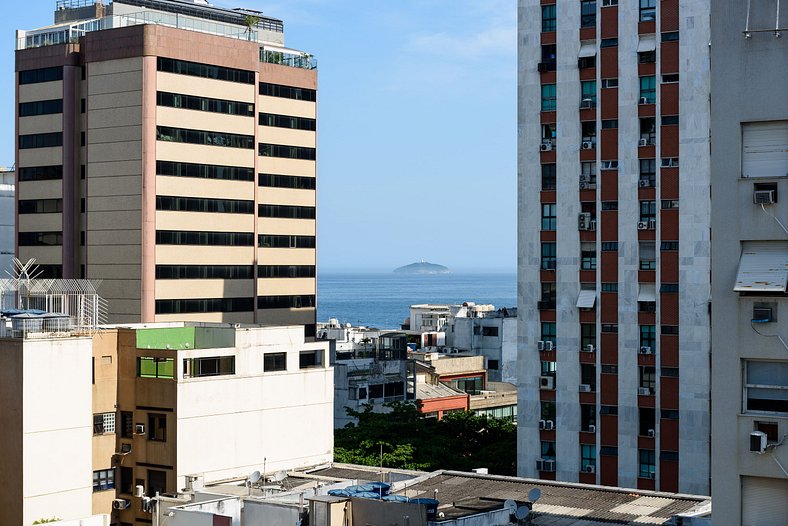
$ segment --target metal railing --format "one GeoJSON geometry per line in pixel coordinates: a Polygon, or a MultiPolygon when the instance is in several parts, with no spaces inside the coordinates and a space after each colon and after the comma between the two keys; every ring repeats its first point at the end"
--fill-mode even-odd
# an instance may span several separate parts
{"type": "Polygon", "coordinates": [[[317,69],[317,61],[315,57],[306,53],[300,53],[298,54],[261,48],[260,51],[260,61],[264,63],[278,64],[302,69],[313,70],[317,69]]]}

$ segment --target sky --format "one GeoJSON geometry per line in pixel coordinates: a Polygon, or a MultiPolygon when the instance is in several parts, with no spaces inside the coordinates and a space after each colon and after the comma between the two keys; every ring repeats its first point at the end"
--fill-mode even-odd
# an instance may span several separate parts
{"type": "MultiPolygon", "coordinates": [[[[516,266],[516,3],[512,0],[233,0],[215,0],[216,7],[247,7],[284,20],[286,46],[314,54],[318,61],[318,261],[319,271],[362,270],[387,271],[421,259],[445,265],[456,271],[484,270],[514,272],[516,266]]],[[[31,0],[5,4],[1,22],[6,44],[0,52],[0,123],[0,166],[13,164],[14,75],[14,31],[52,24],[55,0],[31,0]]]]}

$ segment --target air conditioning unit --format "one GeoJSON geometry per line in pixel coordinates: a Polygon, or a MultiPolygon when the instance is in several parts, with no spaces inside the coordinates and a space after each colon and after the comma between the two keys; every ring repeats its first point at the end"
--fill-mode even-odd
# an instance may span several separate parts
{"type": "Polygon", "coordinates": [[[540,376],[540,390],[554,390],[554,377],[550,376],[540,376]]]}
{"type": "Polygon", "coordinates": [[[578,220],[578,230],[589,230],[589,226],[591,219],[591,214],[587,212],[579,213],[578,220]]]}
{"type": "Polygon", "coordinates": [[[647,436],[650,438],[655,438],[655,430],[653,429],[648,429],[647,432],[647,436]]]}
{"type": "Polygon", "coordinates": [[[638,390],[638,395],[645,396],[649,396],[651,395],[651,391],[649,387],[639,387],[638,390]]]}
{"type": "Polygon", "coordinates": [[[584,109],[593,108],[593,100],[589,98],[585,98],[587,99],[582,99],[580,106],[581,109],[584,109]]]}
{"type": "Polygon", "coordinates": [[[655,228],[656,230],[656,219],[650,219],[648,222],[648,229],[654,230],[655,228]]]}
{"type": "Polygon", "coordinates": [[[640,349],[640,354],[652,354],[652,348],[649,346],[641,346],[640,349]]]}
{"type": "Polygon", "coordinates": [[[648,146],[648,139],[642,138],[639,141],[639,146],[648,146]]]}
{"type": "Polygon", "coordinates": [[[549,459],[550,460],[545,460],[543,465],[544,467],[543,471],[548,472],[555,472],[555,460],[549,459]]]}
{"type": "Polygon", "coordinates": [[[591,141],[583,141],[581,147],[586,150],[595,148],[594,147],[594,143],[591,141]]]}
{"type": "Polygon", "coordinates": [[[539,420],[539,428],[540,430],[544,430],[545,428],[545,420],[539,420]]]}
{"type": "Polygon", "coordinates": [[[537,69],[539,73],[544,73],[548,71],[548,63],[544,62],[541,62],[537,64],[537,69]]]}
{"type": "Polygon", "coordinates": [[[546,341],[545,344],[545,351],[553,351],[554,349],[554,343],[551,341],[546,341]]]}
{"type": "Polygon", "coordinates": [[[144,424],[136,424],[135,427],[135,434],[142,435],[146,434],[145,433],[145,428],[144,424]]]}
{"type": "Polygon", "coordinates": [[[752,322],[759,323],[766,323],[774,321],[773,315],[772,308],[766,307],[753,307],[753,315],[752,322]]]}
{"type": "Polygon", "coordinates": [[[650,479],[654,480],[656,477],[656,473],[654,472],[649,472],[648,477],[650,479]]]}
{"type": "Polygon", "coordinates": [[[539,471],[544,471],[544,462],[546,462],[542,459],[537,459],[536,462],[536,470],[539,471]]]}
{"type": "Polygon", "coordinates": [[[544,351],[545,349],[545,342],[540,340],[541,341],[537,341],[537,350],[540,351],[544,351]]]}
{"type": "Polygon", "coordinates": [[[595,466],[593,465],[586,465],[583,469],[584,472],[587,473],[595,473],[595,466]]]}
{"type": "Polygon", "coordinates": [[[581,181],[579,184],[579,189],[581,190],[585,190],[589,189],[589,184],[586,182],[581,181]]]}
{"type": "Polygon", "coordinates": [[[637,224],[637,229],[640,230],[647,230],[648,228],[648,222],[646,221],[638,221],[637,224]]]}
{"type": "Polygon", "coordinates": [[[596,219],[592,219],[589,223],[589,227],[588,230],[591,231],[595,231],[596,229],[596,223],[597,225],[596,219]]]}
{"type": "Polygon", "coordinates": [[[123,510],[127,509],[130,505],[130,501],[127,499],[113,499],[112,504],[112,509],[119,510],[123,510]]]}
{"type": "Polygon", "coordinates": [[[134,492],[135,497],[140,498],[144,497],[144,486],[142,485],[136,485],[135,488],[135,494],[134,492]]]}
{"type": "Polygon", "coordinates": [[[588,344],[584,346],[583,347],[583,351],[588,352],[595,352],[595,346],[592,344],[588,344]]]}
{"type": "Polygon", "coordinates": [[[754,204],[763,204],[761,205],[774,204],[775,202],[774,190],[755,190],[753,193],[753,200],[754,204]]]}
{"type": "Polygon", "coordinates": [[[555,429],[555,425],[553,420],[546,420],[544,429],[547,430],[553,430],[555,429]]]}
{"type": "Polygon", "coordinates": [[[651,185],[649,180],[647,179],[642,179],[640,180],[639,181],[639,187],[650,187],[651,185]]]}
{"type": "Polygon", "coordinates": [[[582,183],[589,183],[590,181],[590,175],[588,174],[582,174],[582,172],[579,176],[579,181],[582,183]]]}
{"type": "Polygon", "coordinates": [[[750,433],[750,452],[757,453],[761,454],[765,452],[767,447],[767,436],[764,432],[758,431],[754,431],[750,433]]]}
{"type": "Polygon", "coordinates": [[[596,426],[592,424],[588,426],[587,432],[592,433],[596,433],[596,426]]]}
{"type": "Polygon", "coordinates": [[[540,151],[552,151],[553,147],[553,146],[552,142],[544,142],[540,144],[540,151]]]}
{"type": "Polygon", "coordinates": [[[639,104],[648,104],[649,102],[647,97],[641,97],[639,101],[639,104]]]}
{"type": "Polygon", "coordinates": [[[582,392],[591,392],[591,385],[587,384],[580,384],[579,387],[579,391],[582,392]]]}

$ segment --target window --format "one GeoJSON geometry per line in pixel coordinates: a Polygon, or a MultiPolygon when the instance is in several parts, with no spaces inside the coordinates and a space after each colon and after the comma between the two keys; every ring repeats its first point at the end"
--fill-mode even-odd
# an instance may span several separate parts
{"type": "Polygon", "coordinates": [[[600,408],[600,415],[617,415],[618,413],[618,406],[602,405],[600,408]]]}
{"type": "Polygon", "coordinates": [[[752,122],[741,124],[742,177],[773,177],[788,174],[788,120],[780,121],[752,122]]]}
{"type": "Polygon", "coordinates": [[[555,423],[555,402],[551,401],[540,401],[540,420],[551,420],[555,423]]]}
{"type": "Polygon", "coordinates": [[[549,341],[555,344],[556,338],[556,322],[541,322],[541,341],[549,341]]]}
{"type": "Polygon", "coordinates": [[[616,282],[609,282],[605,283],[601,283],[601,291],[604,292],[610,292],[614,293],[618,292],[618,283],[616,282]]]}
{"type": "Polygon", "coordinates": [[[646,387],[650,389],[656,389],[657,385],[657,376],[656,369],[652,366],[643,366],[638,368],[639,370],[639,375],[640,383],[637,385],[640,387],[646,387]]]}
{"type": "Polygon", "coordinates": [[[610,251],[608,252],[613,252],[618,250],[618,242],[602,242],[601,245],[601,249],[603,252],[610,251]]]}
{"type": "Polygon", "coordinates": [[[137,376],[143,378],[155,378],[174,379],[174,358],[142,357],[137,357],[137,376]]]}
{"type": "Polygon", "coordinates": [[[608,119],[610,120],[602,120],[601,123],[601,128],[604,129],[617,129],[618,127],[618,120],[612,119],[608,119]]]}
{"type": "Polygon", "coordinates": [[[639,21],[641,22],[656,21],[656,4],[657,0],[640,0],[639,21]]]}
{"type": "Polygon", "coordinates": [[[215,165],[211,165],[192,163],[168,161],[156,161],[156,175],[226,180],[249,181],[254,181],[254,169],[242,167],[215,165]]]}
{"type": "Polygon", "coordinates": [[[616,38],[607,38],[605,39],[601,39],[600,44],[600,48],[615,47],[617,47],[618,43],[618,39],[616,38]]]}
{"type": "Polygon", "coordinates": [[[109,413],[93,414],[93,434],[97,435],[115,432],[115,415],[114,411],[109,413]]]}
{"type": "Polygon", "coordinates": [[[541,361],[541,375],[546,376],[551,376],[555,377],[556,371],[556,361],[541,361]]]}
{"type": "Polygon", "coordinates": [[[541,45],[541,63],[544,64],[543,68],[546,68],[546,71],[554,71],[556,68],[556,50],[557,48],[555,44],[550,44],[546,45],[541,45]]]}
{"type": "Polygon", "coordinates": [[[678,283],[662,283],[660,287],[660,292],[663,293],[678,293],[679,291],[679,287],[678,283]]]}
{"type": "Polygon", "coordinates": [[[663,251],[678,251],[679,249],[679,242],[677,241],[663,241],[660,246],[660,250],[663,251]]]}
{"type": "Polygon", "coordinates": [[[260,113],[258,117],[258,121],[261,126],[277,127],[282,128],[309,131],[316,131],[316,120],[312,118],[275,114],[260,113]]]}
{"type": "Polygon", "coordinates": [[[258,237],[258,246],[264,248],[288,248],[311,249],[315,248],[315,236],[276,235],[260,234],[258,237]]]}
{"type": "MultiPolygon", "coordinates": [[[[618,211],[618,201],[601,201],[601,211],[618,211]]],[[[603,242],[602,247],[603,245],[602,251],[617,251],[617,243],[612,242],[616,247],[616,248],[612,249],[608,248],[607,250],[604,248],[605,246],[610,247],[612,246],[610,242],[603,242]]]]}
{"type": "Polygon", "coordinates": [[[316,190],[316,178],[312,177],[295,176],[272,174],[258,174],[258,186],[285,188],[308,190],[316,190]]]}
{"type": "Polygon", "coordinates": [[[546,123],[548,124],[542,124],[542,143],[550,143],[555,145],[557,128],[556,124],[546,123]]]}
{"type": "Polygon", "coordinates": [[[155,300],[155,314],[161,314],[205,313],[210,312],[249,312],[254,310],[254,298],[201,298],[199,299],[184,299],[162,300],[155,300]]]}
{"type": "Polygon", "coordinates": [[[184,75],[234,82],[249,84],[254,84],[255,80],[255,72],[222,67],[205,64],[167,58],[162,57],[158,57],[157,62],[157,70],[159,71],[184,75]]]}
{"type": "Polygon", "coordinates": [[[314,278],[316,275],[316,267],[311,265],[258,265],[258,278],[314,278]]]}
{"type": "Polygon", "coordinates": [[[24,167],[18,169],[19,182],[26,181],[55,180],[62,179],[62,165],[52,165],[50,166],[24,167]]]}
{"type": "Polygon", "coordinates": [[[254,115],[254,107],[253,103],[202,97],[184,94],[179,94],[159,91],[157,94],[157,105],[167,107],[200,111],[233,115],[245,116],[249,117],[254,115]]]}
{"type": "Polygon", "coordinates": [[[603,170],[617,170],[618,168],[618,161],[616,160],[604,160],[600,162],[602,163],[601,168],[603,170]]]}
{"type": "Polygon", "coordinates": [[[662,409],[661,412],[661,417],[662,419],[671,420],[678,420],[679,418],[679,411],[677,410],[670,410],[662,409]]]}
{"type": "Polygon", "coordinates": [[[556,29],[556,7],[555,3],[550,5],[542,5],[542,32],[554,32],[556,29]]]}
{"type": "Polygon", "coordinates": [[[542,309],[555,309],[556,303],[556,296],[557,290],[555,282],[545,282],[541,284],[541,305],[538,306],[542,309]]]}
{"type": "Polygon", "coordinates": [[[18,149],[30,149],[62,146],[62,132],[53,132],[51,133],[46,133],[23,135],[18,136],[18,149]]]}
{"type": "Polygon", "coordinates": [[[169,230],[156,230],[156,244],[161,245],[202,245],[225,246],[253,246],[253,233],[233,232],[182,231],[169,230]]]}
{"type": "Polygon", "coordinates": [[[300,351],[299,356],[299,369],[314,368],[319,368],[323,367],[323,349],[316,349],[314,350],[300,351]]]}
{"type": "Polygon", "coordinates": [[[188,358],[183,360],[183,372],[184,378],[229,375],[235,374],[235,356],[223,356],[221,357],[210,357],[188,358]]]}
{"type": "Polygon", "coordinates": [[[316,102],[316,91],[311,89],[295,87],[261,82],[259,85],[259,95],[268,96],[298,100],[302,100],[310,102],[316,102]]]}
{"type": "Polygon", "coordinates": [[[654,431],[656,426],[656,420],[655,409],[653,408],[640,407],[638,410],[639,412],[639,435],[646,437],[650,436],[649,431],[654,431]]]}
{"type": "Polygon", "coordinates": [[[672,83],[679,82],[679,76],[678,72],[673,74],[663,74],[662,77],[662,82],[665,83],[672,83]]]}
{"type": "Polygon", "coordinates": [[[581,470],[585,472],[591,472],[595,469],[596,465],[596,446],[594,445],[581,444],[581,470]]]}
{"type": "Polygon", "coordinates": [[[468,378],[455,379],[448,382],[441,382],[449,385],[453,388],[472,395],[476,395],[480,393],[484,387],[482,377],[477,376],[468,378]]]}
{"type": "MultiPolygon", "coordinates": [[[[616,333],[618,332],[618,328],[617,324],[602,324],[601,327],[601,332],[604,333],[616,333]]],[[[603,372],[605,372],[604,370],[603,368],[603,372]]]]}
{"type": "Polygon", "coordinates": [[[300,308],[315,308],[315,295],[293,295],[289,296],[283,295],[277,296],[261,296],[257,298],[258,309],[300,308]]]}
{"type": "Polygon", "coordinates": [[[640,159],[639,162],[640,166],[639,183],[641,187],[654,187],[656,184],[656,159],[640,159]]]}
{"type": "Polygon", "coordinates": [[[678,41],[679,39],[679,33],[680,32],[677,31],[673,32],[663,32],[661,35],[661,41],[663,42],[678,41]]]}
{"type": "Polygon", "coordinates": [[[35,101],[36,102],[19,103],[19,117],[24,117],[41,115],[62,113],[63,109],[63,103],[62,99],[51,99],[53,100],[35,101]]]}
{"type": "Polygon", "coordinates": [[[17,210],[19,214],[57,213],[62,212],[63,208],[63,203],[62,199],[45,199],[23,200],[21,199],[17,201],[18,206],[17,210]]]}
{"type": "Polygon", "coordinates": [[[477,325],[474,325],[473,328],[473,334],[476,335],[481,335],[481,327],[477,325]]]}
{"type": "Polygon", "coordinates": [[[127,494],[132,495],[134,488],[133,468],[129,467],[120,467],[120,482],[119,493],[127,494]]]}
{"type": "Polygon", "coordinates": [[[656,60],[656,50],[650,50],[648,51],[644,51],[638,52],[638,63],[654,63],[656,60]]]}
{"type": "Polygon", "coordinates": [[[679,208],[679,200],[662,200],[661,203],[661,208],[664,209],[675,209],[679,208]]]}
{"type": "Polygon", "coordinates": [[[133,422],[133,412],[127,411],[121,411],[120,416],[121,428],[120,430],[121,438],[133,438],[134,425],[133,422]]]}
{"type": "Polygon", "coordinates": [[[86,100],[85,98],[81,98],[80,103],[80,113],[84,114],[85,112],[86,114],[86,100]]]}
{"type": "Polygon", "coordinates": [[[663,377],[673,377],[678,378],[679,376],[679,370],[678,368],[670,367],[662,367],[660,371],[660,375],[663,377]]]}
{"type": "Polygon", "coordinates": [[[93,492],[97,492],[112,489],[115,487],[115,473],[113,468],[103,470],[93,471],[93,492]]]}
{"type": "Polygon", "coordinates": [[[316,218],[316,208],[312,206],[275,205],[267,204],[258,204],[258,217],[297,219],[306,219],[311,220],[316,218]]]}
{"type": "Polygon", "coordinates": [[[661,123],[663,126],[674,125],[678,125],[679,123],[679,116],[677,115],[673,115],[669,116],[662,116],[661,119],[661,123]]]}
{"type": "Polygon", "coordinates": [[[596,391],[596,366],[593,364],[582,363],[580,370],[580,383],[583,384],[591,386],[591,391],[596,391]]]}
{"type": "Polygon", "coordinates": [[[541,230],[546,231],[552,231],[556,230],[557,223],[556,212],[556,203],[542,203],[542,209],[541,230]]]}
{"type": "MultiPolygon", "coordinates": [[[[588,345],[592,345],[596,348],[596,325],[592,323],[581,323],[581,347],[586,348],[584,347],[588,345]]],[[[583,381],[580,383],[589,383],[584,381],[583,381]]]]}
{"type": "Polygon", "coordinates": [[[543,242],[541,245],[541,250],[542,254],[541,261],[541,270],[554,270],[556,267],[556,243],[549,242],[545,243],[543,242]]]}
{"type": "Polygon", "coordinates": [[[55,67],[43,68],[19,72],[19,79],[18,81],[19,85],[48,82],[63,80],[63,68],[59,66],[55,67]]]}
{"type": "Polygon", "coordinates": [[[155,272],[156,279],[253,279],[253,265],[156,265],[155,272]]]}
{"type": "Polygon", "coordinates": [[[155,441],[166,441],[167,422],[167,418],[166,414],[156,414],[152,413],[148,415],[148,427],[147,431],[148,435],[148,440],[155,441]]]}
{"type": "MultiPolygon", "coordinates": [[[[581,167],[580,182],[585,183],[587,188],[594,188],[590,185],[596,185],[597,179],[597,169],[596,162],[581,162],[581,167]]],[[[590,135],[588,139],[583,139],[584,141],[593,139],[594,135],[590,135]]],[[[586,129],[584,133],[588,132],[592,133],[586,129]]],[[[581,183],[581,189],[583,189],[583,185],[581,183]]]]}
{"type": "MultiPolygon", "coordinates": [[[[595,144],[596,140],[596,121],[582,121],[581,124],[581,135],[582,141],[587,142],[585,141],[595,144]]],[[[593,171],[595,172],[595,163],[593,171]]]]}
{"type": "Polygon", "coordinates": [[[654,104],[656,101],[656,81],[655,76],[642,76],[640,79],[640,104],[654,104]]]}
{"type": "Polygon", "coordinates": [[[147,471],[148,483],[146,489],[148,497],[155,497],[157,493],[161,494],[166,493],[167,483],[167,473],[164,471],[156,470],[148,468],[147,471]]]}
{"type": "Polygon", "coordinates": [[[541,191],[552,191],[556,190],[556,164],[541,164],[541,191]]]}
{"type": "Polygon", "coordinates": [[[654,325],[640,325],[640,347],[648,347],[653,350],[655,348],[656,336],[656,329],[654,325]]]}
{"type": "Polygon", "coordinates": [[[601,446],[600,449],[600,456],[618,456],[618,451],[617,447],[613,446],[601,446]]]}
{"type": "Polygon", "coordinates": [[[788,413],[788,362],[745,361],[745,411],[767,412],[788,413]]]}
{"type": "Polygon", "coordinates": [[[656,201],[649,200],[640,201],[640,221],[645,222],[651,221],[656,219],[656,201]]]}
{"type": "Polygon", "coordinates": [[[618,4],[618,0],[602,0],[601,6],[604,7],[617,6],[618,4]]]}
{"type": "Polygon", "coordinates": [[[597,266],[597,258],[596,247],[595,243],[581,243],[581,270],[596,270],[597,266]]]}
{"type": "Polygon", "coordinates": [[[556,111],[556,84],[545,84],[541,86],[541,111],[556,111]]]}
{"type": "Polygon", "coordinates": [[[591,108],[596,107],[597,103],[596,81],[581,81],[581,108],[591,108]]]}
{"type": "Polygon", "coordinates": [[[287,354],[283,352],[279,352],[275,353],[265,353],[263,360],[263,368],[264,372],[285,371],[286,369],[286,360],[287,354]]]}
{"type": "Polygon", "coordinates": [[[541,458],[544,460],[551,460],[555,461],[556,457],[555,442],[549,441],[541,441],[541,458]]]}
{"type": "Polygon", "coordinates": [[[596,0],[581,0],[581,28],[594,27],[596,23],[596,0]]]}
{"type": "Polygon", "coordinates": [[[614,88],[618,87],[618,79],[616,78],[609,78],[605,79],[601,79],[601,85],[602,89],[610,88],[614,88]]]}
{"type": "Polygon", "coordinates": [[[581,424],[581,431],[589,431],[589,426],[596,426],[596,409],[595,405],[589,404],[580,404],[581,424]]]}
{"type": "Polygon", "coordinates": [[[165,126],[157,126],[156,130],[158,141],[183,143],[245,149],[254,149],[254,137],[250,135],[246,135],[211,131],[169,127],[165,126]]]}
{"type": "Polygon", "coordinates": [[[639,119],[640,127],[640,141],[639,145],[653,145],[656,141],[656,122],[654,117],[648,117],[639,119]]]}
{"type": "Polygon", "coordinates": [[[639,478],[654,478],[655,474],[655,450],[638,449],[639,459],[639,478]]]}
{"type": "Polygon", "coordinates": [[[499,360],[495,360],[489,359],[487,361],[487,368],[491,370],[498,370],[499,368],[499,360]]]}
{"type": "Polygon", "coordinates": [[[497,337],[499,334],[498,327],[494,326],[486,326],[482,327],[482,336],[485,337],[497,337]]]}
{"type": "Polygon", "coordinates": [[[254,214],[254,201],[250,200],[215,199],[157,195],[156,198],[156,210],[167,211],[175,211],[213,213],[254,214]]]}
{"type": "Polygon", "coordinates": [[[662,158],[661,161],[661,167],[663,168],[667,168],[678,167],[679,165],[679,159],[678,157],[675,157],[671,158],[662,158]]]}

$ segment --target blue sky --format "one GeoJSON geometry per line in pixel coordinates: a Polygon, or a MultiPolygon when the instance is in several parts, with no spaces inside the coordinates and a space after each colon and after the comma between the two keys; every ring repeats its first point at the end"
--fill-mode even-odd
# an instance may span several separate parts
{"type": "MultiPolygon", "coordinates": [[[[362,269],[389,270],[422,258],[460,270],[482,269],[514,271],[516,264],[516,4],[511,0],[400,0],[396,2],[345,0],[219,0],[212,3],[222,7],[249,7],[284,20],[287,46],[313,53],[319,61],[318,170],[318,253],[320,270],[362,269]]],[[[0,87],[0,166],[13,164],[13,37],[15,28],[31,29],[52,23],[55,0],[32,0],[5,5],[2,23],[6,44],[0,56],[4,73],[0,87]]]]}

